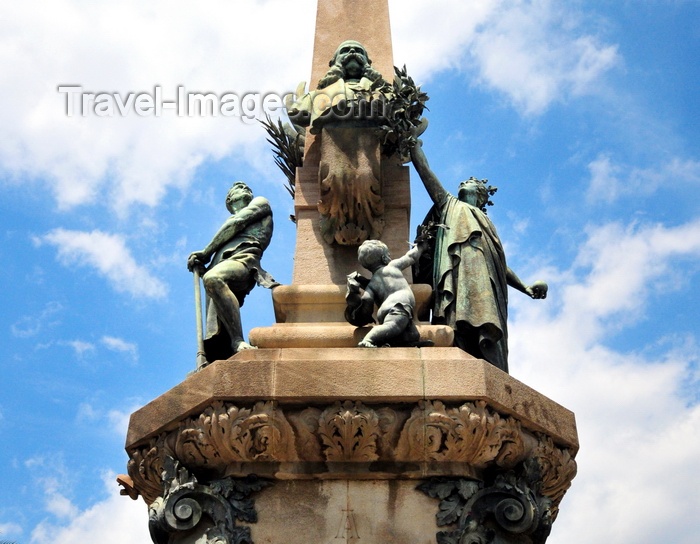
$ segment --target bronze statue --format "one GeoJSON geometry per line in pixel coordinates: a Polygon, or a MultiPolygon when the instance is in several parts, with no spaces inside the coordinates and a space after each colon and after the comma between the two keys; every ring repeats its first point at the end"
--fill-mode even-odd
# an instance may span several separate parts
{"type": "Polygon", "coordinates": [[[246,296],[256,284],[270,288],[278,285],[270,275],[261,268],[260,263],[263,253],[270,243],[273,231],[272,211],[268,200],[263,197],[253,197],[253,193],[245,183],[239,181],[233,184],[226,197],[226,207],[231,214],[204,249],[190,254],[187,263],[188,270],[201,273],[207,296],[206,331],[204,345],[207,361],[225,359],[242,350],[255,348],[243,340],[240,310],[246,296]],[[210,266],[204,266],[211,261],[210,266]]]}
{"type": "Polygon", "coordinates": [[[319,165],[320,198],[318,206],[322,236],[327,244],[360,245],[364,240],[380,238],[384,227],[384,203],[381,196],[381,144],[377,129],[382,125],[387,102],[382,90],[389,85],[373,67],[363,45],[351,40],[340,44],[329,64],[331,68],[318,84],[317,89],[302,96],[288,108],[289,119],[296,125],[310,127],[311,134],[320,134],[321,155],[319,165]]]}
{"type": "Polygon", "coordinates": [[[401,271],[413,266],[427,246],[427,242],[421,241],[400,258],[391,260],[387,245],[377,240],[367,240],[361,244],[358,250],[358,259],[361,265],[371,272],[373,276],[368,280],[357,272],[348,276],[346,300],[348,304],[345,314],[346,320],[357,326],[363,326],[373,321],[372,315],[376,304],[378,322],[358,345],[362,347],[380,347],[386,345],[414,346],[419,344],[419,333],[414,321],[415,298],[410,286],[401,271]]]}
{"type": "Polygon", "coordinates": [[[319,134],[325,124],[354,121],[363,125],[371,113],[377,113],[376,107],[380,105],[384,97],[381,93],[372,94],[371,91],[375,82],[383,82],[382,75],[371,67],[371,61],[363,45],[352,39],[340,44],[329,63],[330,69],[319,81],[315,90],[302,96],[288,108],[288,114],[291,121],[300,126],[309,126],[311,134],[319,134]],[[372,99],[378,101],[373,112],[370,107],[372,99]]]}
{"type": "Polygon", "coordinates": [[[456,346],[473,355],[486,360],[502,370],[508,373],[507,322],[508,285],[535,299],[546,298],[547,284],[539,281],[527,287],[507,265],[504,251],[495,227],[484,212],[490,193],[484,182],[472,178],[460,183],[457,198],[448,193],[430,168],[419,139],[411,149],[411,159],[434,204],[433,208],[426,218],[426,223],[439,223],[447,226],[438,230],[431,263],[427,274],[418,273],[413,281],[432,284],[435,295],[432,323],[449,325],[454,329],[456,346]]]}

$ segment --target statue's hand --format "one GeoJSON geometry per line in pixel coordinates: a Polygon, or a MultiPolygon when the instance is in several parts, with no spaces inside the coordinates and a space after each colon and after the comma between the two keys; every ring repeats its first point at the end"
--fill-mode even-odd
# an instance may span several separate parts
{"type": "Polygon", "coordinates": [[[193,272],[196,268],[201,271],[209,260],[209,258],[204,251],[194,251],[188,258],[187,265],[188,271],[193,272]]]}
{"type": "Polygon", "coordinates": [[[415,127],[414,131],[414,136],[417,138],[421,136],[426,130],[427,129],[429,124],[429,120],[425,117],[422,117],[419,124],[415,127]]]}
{"type": "Polygon", "coordinates": [[[527,293],[531,298],[536,299],[545,299],[547,295],[548,290],[548,286],[546,282],[540,280],[535,282],[527,288],[527,293]]]}
{"type": "Polygon", "coordinates": [[[422,142],[419,138],[425,131],[428,127],[429,123],[428,118],[422,117],[417,125],[414,125],[410,130],[410,134],[414,141],[414,145],[422,146],[422,142]]]}

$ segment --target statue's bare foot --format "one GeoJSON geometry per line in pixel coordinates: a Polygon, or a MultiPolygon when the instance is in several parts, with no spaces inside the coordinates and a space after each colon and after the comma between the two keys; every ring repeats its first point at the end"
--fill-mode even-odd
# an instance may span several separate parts
{"type": "Polygon", "coordinates": [[[362,341],[358,343],[358,347],[373,348],[377,348],[377,346],[370,341],[366,340],[362,340],[362,341]]]}
{"type": "Polygon", "coordinates": [[[235,353],[237,353],[241,351],[246,350],[259,349],[255,346],[253,346],[244,341],[239,342],[233,346],[234,352],[235,353]]]}

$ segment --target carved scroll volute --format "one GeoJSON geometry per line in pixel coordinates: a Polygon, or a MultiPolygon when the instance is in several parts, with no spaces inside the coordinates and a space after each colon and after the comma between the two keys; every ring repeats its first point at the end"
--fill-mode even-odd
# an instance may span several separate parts
{"type": "Polygon", "coordinates": [[[437,526],[449,528],[437,533],[437,543],[442,544],[544,544],[551,530],[552,522],[551,500],[539,493],[540,481],[539,468],[533,457],[525,461],[518,469],[499,474],[493,480],[483,481],[464,479],[435,478],[419,485],[417,489],[440,501],[436,518],[437,526]]]}
{"type": "Polygon", "coordinates": [[[163,482],[163,494],[149,505],[149,530],[154,544],[170,544],[174,542],[195,542],[203,544],[252,544],[251,531],[250,526],[239,526],[236,521],[256,524],[258,517],[251,495],[272,484],[253,475],[238,479],[228,478],[212,481],[204,485],[198,482],[197,478],[170,456],[166,456],[164,461],[163,482]]]}
{"type": "Polygon", "coordinates": [[[319,433],[323,446],[323,451],[326,461],[333,462],[345,461],[366,462],[372,462],[378,460],[377,448],[380,429],[378,416],[374,411],[366,407],[360,402],[345,401],[342,405],[338,402],[332,407],[325,410],[321,415],[319,421],[319,433]]]}

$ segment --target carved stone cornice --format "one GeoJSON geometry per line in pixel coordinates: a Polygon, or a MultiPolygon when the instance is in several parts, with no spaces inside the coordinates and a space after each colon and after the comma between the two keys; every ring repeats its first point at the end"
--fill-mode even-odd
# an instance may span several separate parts
{"type": "Polygon", "coordinates": [[[209,365],[132,414],[126,440],[127,451],[144,446],[149,440],[175,428],[186,418],[198,415],[215,400],[229,401],[240,407],[250,407],[259,400],[278,400],[285,406],[295,405],[292,411],[285,408],[285,414],[290,416],[304,408],[315,407],[323,410],[337,401],[351,399],[375,406],[404,404],[409,407],[407,418],[420,400],[430,401],[441,400],[450,408],[468,401],[484,400],[502,416],[512,415],[526,428],[547,434],[559,445],[569,447],[574,454],[578,448],[575,419],[570,411],[484,361],[476,359],[457,348],[382,348],[375,350],[359,350],[355,348],[306,348],[245,350],[228,360],[209,365]]]}
{"type": "Polygon", "coordinates": [[[173,458],[194,474],[203,474],[208,478],[241,477],[253,474],[286,479],[343,478],[361,473],[363,478],[397,478],[422,479],[433,476],[463,476],[481,479],[485,473],[506,471],[522,465],[525,460],[535,460],[540,468],[542,495],[552,501],[551,513],[556,516],[556,508],[576,472],[576,465],[569,450],[558,446],[547,436],[525,429],[515,417],[501,415],[484,401],[449,403],[436,400],[411,403],[390,403],[372,404],[349,400],[321,405],[307,406],[266,401],[243,405],[215,400],[199,413],[186,418],[174,429],[150,440],[147,444],[129,449],[128,471],[136,489],[149,504],[163,493],[162,475],[166,458],[173,458]]]}

